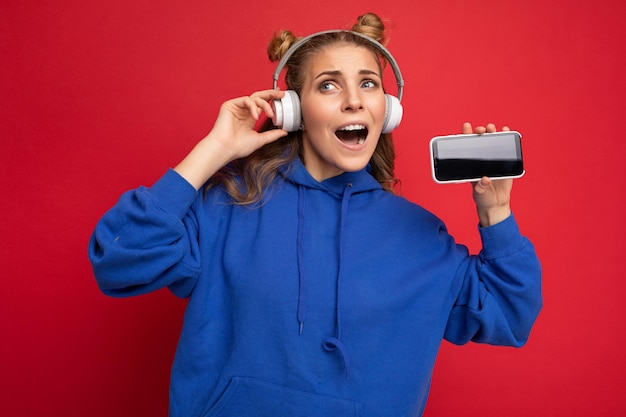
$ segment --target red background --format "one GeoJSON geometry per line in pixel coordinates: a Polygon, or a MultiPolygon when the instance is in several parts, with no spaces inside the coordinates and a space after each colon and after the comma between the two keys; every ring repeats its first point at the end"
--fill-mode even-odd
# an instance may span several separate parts
{"type": "Polygon", "coordinates": [[[0,3],[0,255],[2,283],[0,294],[0,406],[6,416],[166,416],[168,379],[185,303],[165,291],[130,299],[108,299],[97,290],[86,255],[87,241],[97,220],[124,190],[155,181],[167,167],[176,164],[210,128],[222,100],[270,87],[274,67],[266,58],[265,47],[274,29],[289,28],[303,35],[322,29],[347,27],[359,14],[371,10],[390,20],[390,49],[401,66],[406,83],[403,124],[394,132],[398,150],[397,174],[403,179],[403,194],[442,216],[458,239],[477,250],[476,219],[468,185],[436,185],[430,179],[427,144],[431,136],[458,132],[463,122],[507,124],[523,133],[527,175],[515,183],[512,205],[523,230],[536,245],[543,264],[545,305],[526,347],[519,349],[472,345],[458,347],[443,343],[425,416],[626,416],[625,383],[624,279],[623,264],[625,152],[624,131],[624,58],[626,2],[605,0],[586,2],[527,0],[328,1],[290,2],[271,0],[244,2],[112,0],[102,2],[25,0],[0,3]]]}

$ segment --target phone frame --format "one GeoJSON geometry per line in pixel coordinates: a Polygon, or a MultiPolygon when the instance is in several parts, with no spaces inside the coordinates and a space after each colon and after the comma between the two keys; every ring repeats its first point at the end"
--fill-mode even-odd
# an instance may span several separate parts
{"type": "Polygon", "coordinates": [[[516,131],[501,131],[497,132],[480,134],[460,134],[440,136],[433,137],[429,143],[429,147],[431,171],[432,178],[435,182],[440,184],[457,183],[474,182],[478,181],[483,177],[473,177],[454,179],[441,179],[437,178],[437,168],[435,163],[436,157],[436,153],[435,148],[436,142],[444,140],[462,140],[479,137],[493,137],[509,135],[513,134],[516,138],[516,150],[518,158],[522,165],[521,173],[512,175],[494,176],[486,175],[490,178],[495,180],[506,179],[513,179],[522,177],[525,173],[522,154],[521,141],[522,135],[516,131]]]}

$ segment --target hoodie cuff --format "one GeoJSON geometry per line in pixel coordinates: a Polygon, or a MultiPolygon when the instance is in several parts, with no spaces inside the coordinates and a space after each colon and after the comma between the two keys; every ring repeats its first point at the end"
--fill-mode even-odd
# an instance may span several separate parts
{"type": "Polygon", "coordinates": [[[148,191],[155,205],[165,212],[173,215],[182,220],[190,207],[197,197],[198,191],[186,180],[175,171],[170,168],[165,174],[150,187],[148,191]]]}
{"type": "Polygon", "coordinates": [[[525,239],[521,234],[513,214],[512,214],[504,220],[494,225],[483,228],[479,227],[479,232],[481,237],[483,248],[481,253],[483,257],[489,258],[493,258],[509,254],[518,250],[525,245],[525,239]]]}

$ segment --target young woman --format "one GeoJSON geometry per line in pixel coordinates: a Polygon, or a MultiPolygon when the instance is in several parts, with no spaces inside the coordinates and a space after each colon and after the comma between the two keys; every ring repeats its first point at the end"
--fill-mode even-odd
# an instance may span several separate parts
{"type": "MultiPolygon", "coordinates": [[[[469,341],[516,346],[524,344],[541,306],[540,266],[531,243],[520,234],[509,206],[512,181],[483,179],[473,186],[483,244],[480,255],[471,255],[449,235],[441,221],[422,208],[394,194],[392,135],[382,133],[387,105],[382,83],[382,51],[361,35],[382,42],[384,26],[376,15],[366,14],[351,30],[320,34],[298,48],[287,63],[286,84],[299,95],[303,125],[295,132],[272,128],[270,120],[259,132],[253,129],[260,116],[275,117],[270,101],[285,98],[281,90],[265,90],[225,102],[210,133],[172,170],[168,170],[154,185],[127,192],[96,226],[88,251],[100,289],[111,296],[130,296],[168,287],[176,295],[190,299],[172,371],[170,397],[170,416],[419,416],[424,409],[435,359],[443,338],[460,345],[469,341]]],[[[279,60],[297,40],[290,32],[282,32],[269,45],[270,59],[279,60]]],[[[495,131],[495,126],[478,127],[475,132],[495,131]]],[[[464,124],[463,133],[472,133],[472,125],[464,124]]]]}

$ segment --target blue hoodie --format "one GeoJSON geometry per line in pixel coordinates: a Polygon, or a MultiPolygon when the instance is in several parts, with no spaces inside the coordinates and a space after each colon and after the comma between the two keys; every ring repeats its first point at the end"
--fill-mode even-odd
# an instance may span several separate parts
{"type": "Polygon", "coordinates": [[[128,192],[101,218],[90,241],[89,254],[100,289],[110,296],[131,296],[167,287],[179,297],[189,297],[184,322],[171,374],[170,413],[172,417],[296,416],[305,417],[337,416],[394,417],[420,416],[425,406],[435,359],[443,337],[456,345],[471,341],[516,347],[524,344],[541,306],[541,268],[531,243],[521,235],[512,216],[495,226],[479,229],[484,247],[478,256],[469,255],[466,247],[456,244],[440,220],[419,206],[383,190],[366,169],[317,182],[297,159],[276,181],[262,205],[254,208],[235,205],[220,187],[200,194],[172,169],[152,186],[128,192]]]}

